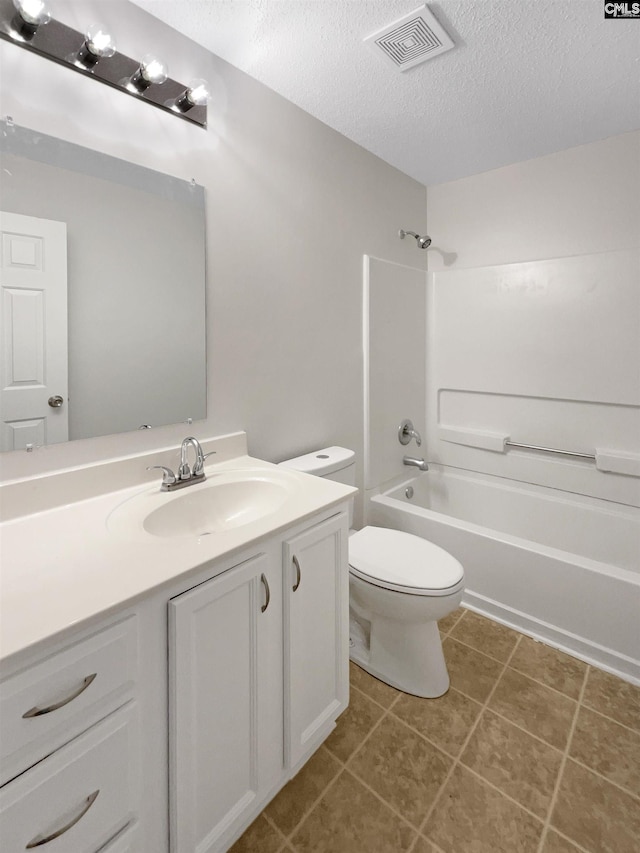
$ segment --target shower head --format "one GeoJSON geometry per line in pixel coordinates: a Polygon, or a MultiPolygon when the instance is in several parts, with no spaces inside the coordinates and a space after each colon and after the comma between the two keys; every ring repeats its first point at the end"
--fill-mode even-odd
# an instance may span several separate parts
{"type": "Polygon", "coordinates": [[[427,249],[431,245],[432,239],[426,235],[421,236],[414,232],[402,229],[398,232],[400,239],[404,239],[407,235],[411,236],[415,238],[418,246],[421,249],[427,249]]]}

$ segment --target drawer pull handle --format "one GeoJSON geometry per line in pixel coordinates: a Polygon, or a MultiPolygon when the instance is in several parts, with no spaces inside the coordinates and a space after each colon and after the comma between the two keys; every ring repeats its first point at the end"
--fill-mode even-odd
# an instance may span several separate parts
{"type": "Polygon", "coordinates": [[[292,587],[292,591],[295,592],[299,588],[301,580],[301,571],[299,562],[296,556],[293,554],[293,564],[296,570],[296,581],[292,587]]]}
{"type": "Polygon", "coordinates": [[[54,704],[41,708],[35,706],[23,714],[23,718],[30,718],[39,716],[50,713],[64,706],[82,694],[96,678],[97,672],[85,677],[79,688],[66,698],[54,704]]]}
{"type": "Polygon", "coordinates": [[[263,572],[261,575],[261,581],[263,584],[265,589],[265,593],[266,597],[265,602],[261,607],[261,612],[265,612],[269,606],[270,600],[270,590],[268,582],[266,577],[263,572]]]}
{"type": "Polygon", "coordinates": [[[79,814],[63,827],[49,835],[45,836],[39,835],[35,837],[26,845],[25,849],[29,850],[46,844],[60,837],[78,823],[91,807],[100,793],[100,788],[88,796],[85,801],[79,814]]]}

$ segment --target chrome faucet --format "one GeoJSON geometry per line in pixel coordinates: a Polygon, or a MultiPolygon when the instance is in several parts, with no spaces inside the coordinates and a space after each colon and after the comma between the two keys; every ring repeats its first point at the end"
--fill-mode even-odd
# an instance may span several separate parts
{"type": "Polygon", "coordinates": [[[422,458],[418,458],[407,456],[403,456],[403,464],[411,467],[415,467],[422,471],[428,471],[428,463],[422,458]]]}
{"type": "Polygon", "coordinates": [[[160,465],[148,466],[146,470],[159,469],[163,471],[163,477],[160,491],[173,491],[205,480],[204,465],[206,458],[216,452],[214,451],[205,454],[198,440],[192,435],[183,440],[180,451],[181,459],[177,477],[170,468],[160,465]],[[190,445],[195,449],[195,461],[192,469],[188,462],[188,451],[190,445]]]}

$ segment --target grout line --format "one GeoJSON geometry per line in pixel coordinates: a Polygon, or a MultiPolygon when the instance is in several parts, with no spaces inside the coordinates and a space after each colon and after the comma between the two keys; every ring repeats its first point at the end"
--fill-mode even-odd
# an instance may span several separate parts
{"type": "MultiPolygon", "coordinates": [[[[489,654],[485,651],[481,650],[467,642],[463,641],[449,633],[447,638],[471,650],[488,658],[494,662],[505,665],[506,661],[489,654]]],[[[511,659],[512,656],[515,649],[519,644],[521,635],[519,635],[513,648],[507,656],[507,660],[511,659]]]]}
{"type": "Polygon", "coordinates": [[[616,788],[620,791],[630,796],[634,799],[640,801],[640,793],[636,792],[613,780],[571,755],[567,755],[567,758],[579,766],[588,771],[592,774],[616,788]]]}
{"type": "Polygon", "coordinates": [[[640,728],[635,728],[619,721],[615,718],[589,705],[583,701],[580,705],[588,711],[593,713],[609,721],[614,723],[628,731],[636,735],[640,735],[640,728]]]}
{"type": "Polygon", "coordinates": [[[589,664],[583,676],[583,681],[573,719],[570,728],[566,746],[563,754],[556,781],[547,813],[541,838],[538,847],[538,853],[542,853],[551,824],[551,820],[558,797],[559,792],[574,734],[580,709],[586,688],[590,668],[589,664]]]}
{"type": "Polygon", "coordinates": [[[517,640],[510,654],[487,697],[477,718],[471,727],[462,745],[458,754],[459,757],[455,759],[424,819],[419,829],[420,833],[426,836],[424,830],[440,799],[455,769],[460,763],[460,758],[463,754],[475,731],[483,714],[489,703],[508,666],[509,662],[515,653],[521,641],[521,634],[517,640]]]}
{"type": "MultiPolygon", "coordinates": [[[[345,767],[345,772],[349,774],[352,778],[360,784],[376,798],[380,802],[394,814],[398,818],[417,835],[419,831],[415,825],[410,822],[407,818],[377,792],[365,781],[359,776],[350,767],[345,767]]],[[[416,839],[414,839],[414,844],[416,839]]]]}
{"type": "MultiPolygon", "coordinates": [[[[293,828],[290,833],[286,835],[280,830],[280,834],[284,836],[286,843],[291,845],[293,848],[292,838],[323,797],[344,772],[344,765],[340,762],[339,762],[341,766],[335,775],[323,789],[307,810],[303,814],[301,818],[293,828]]],[[[332,752],[331,755],[334,757],[332,752]]]]}
{"type": "Polygon", "coordinates": [[[261,813],[261,814],[265,819],[270,826],[274,829],[281,838],[281,844],[284,846],[287,842],[287,836],[282,832],[274,821],[266,814],[267,804],[261,813]]]}

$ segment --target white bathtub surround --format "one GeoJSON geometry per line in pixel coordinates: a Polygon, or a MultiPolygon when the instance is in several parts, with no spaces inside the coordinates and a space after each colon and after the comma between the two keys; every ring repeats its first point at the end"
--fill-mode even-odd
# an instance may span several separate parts
{"type": "Polygon", "coordinates": [[[640,511],[636,508],[479,474],[432,465],[429,472],[403,482],[381,494],[369,493],[368,519],[371,524],[391,527],[421,536],[449,551],[465,567],[466,589],[462,603],[515,628],[636,683],[640,683],[640,567],[637,560],[640,537],[640,511]],[[412,500],[404,496],[408,485],[415,489],[412,500]]]}
{"type": "Polygon", "coordinates": [[[476,268],[439,271],[430,275],[427,336],[428,392],[427,408],[429,461],[628,504],[640,507],[640,374],[640,253],[637,249],[476,268]],[[572,457],[504,445],[505,441],[570,451],[597,458],[572,457]]]}
{"type": "Polygon", "coordinates": [[[426,271],[364,255],[363,313],[365,488],[372,488],[403,472],[402,457],[406,454],[413,455],[417,449],[414,441],[404,448],[397,439],[398,428],[402,420],[410,418],[420,434],[425,435],[425,398],[426,386],[425,363],[426,309],[426,271]]]}

